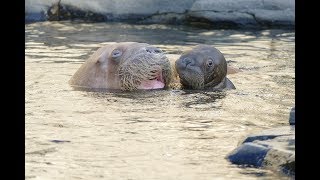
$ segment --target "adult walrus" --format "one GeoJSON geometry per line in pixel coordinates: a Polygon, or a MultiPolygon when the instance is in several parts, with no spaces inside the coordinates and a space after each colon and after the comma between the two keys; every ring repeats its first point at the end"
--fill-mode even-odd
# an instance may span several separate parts
{"type": "Polygon", "coordinates": [[[100,48],[92,55],[85,62],[76,72],[69,81],[69,84],[76,87],[95,88],[130,90],[143,89],[155,89],[166,88],[171,81],[172,71],[169,61],[165,55],[160,49],[146,43],[128,42],[123,42],[104,46],[100,48]]]}
{"type": "Polygon", "coordinates": [[[180,57],[175,63],[175,67],[180,79],[180,83],[182,84],[183,88],[190,89],[200,89],[214,90],[231,89],[235,89],[234,84],[226,77],[227,73],[227,63],[222,53],[217,49],[211,46],[207,45],[196,45],[192,50],[184,52],[180,57]]]}

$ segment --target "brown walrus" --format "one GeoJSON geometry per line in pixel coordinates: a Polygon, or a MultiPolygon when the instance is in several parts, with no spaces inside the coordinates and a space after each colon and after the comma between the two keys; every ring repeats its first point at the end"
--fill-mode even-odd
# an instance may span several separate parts
{"type": "Polygon", "coordinates": [[[182,84],[183,88],[190,89],[203,89],[214,90],[231,89],[235,89],[234,84],[226,77],[227,73],[227,63],[222,53],[217,49],[211,46],[207,45],[196,45],[192,50],[184,52],[180,57],[175,63],[175,67],[180,79],[180,83],[182,84]]]}
{"type": "Polygon", "coordinates": [[[104,46],[97,50],[76,72],[69,81],[69,84],[75,87],[94,88],[117,89],[125,90],[148,89],[159,89],[168,87],[171,80],[172,72],[171,66],[169,61],[165,55],[160,49],[146,43],[128,42],[123,42],[104,46]]]}

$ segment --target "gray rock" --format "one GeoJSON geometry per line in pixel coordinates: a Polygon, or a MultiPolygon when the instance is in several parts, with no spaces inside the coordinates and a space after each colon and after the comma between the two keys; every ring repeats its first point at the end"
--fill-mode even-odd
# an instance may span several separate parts
{"type": "Polygon", "coordinates": [[[271,10],[259,9],[261,10],[256,10],[252,11],[252,14],[254,14],[256,21],[261,24],[270,25],[295,25],[295,16],[294,11],[290,10],[292,9],[276,10],[271,10]]]}
{"type": "Polygon", "coordinates": [[[271,0],[267,1],[259,0],[216,0],[213,1],[209,0],[197,0],[193,5],[190,10],[188,14],[192,17],[201,18],[207,19],[213,23],[226,22],[231,22],[242,26],[251,25],[291,25],[291,26],[295,25],[295,2],[291,0],[271,0]]]}
{"type": "Polygon", "coordinates": [[[295,125],[295,107],[293,107],[290,112],[289,120],[289,124],[291,125],[295,125]]]}
{"type": "Polygon", "coordinates": [[[262,9],[264,5],[262,0],[236,0],[238,1],[232,0],[197,0],[193,5],[190,10],[191,11],[206,11],[225,12],[233,12],[237,11],[239,12],[243,11],[243,12],[247,11],[251,9],[262,9]]]}
{"type": "Polygon", "coordinates": [[[287,25],[292,26],[295,24],[295,2],[291,0],[270,0],[266,1],[262,0],[188,0],[181,1],[161,0],[93,0],[89,1],[85,0],[26,0],[25,11],[25,17],[26,21],[79,19],[83,20],[102,21],[131,21],[137,23],[184,23],[191,24],[199,21],[215,25],[226,24],[241,26],[287,25]]]}
{"type": "Polygon", "coordinates": [[[68,20],[81,19],[81,20],[98,22],[102,21],[106,21],[106,16],[105,16],[102,14],[88,10],[85,10],[75,6],[71,5],[62,4],[60,0],[58,3],[54,3],[48,10],[47,13],[48,17],[46,18],[51,21],[68,20]]]}
{"type": "Polygon", "coordinates": [[[264,146],[248,142],[250,143],[245,143],[237,148],[229,154],[228,158],[230,162],[240,165],[249,165],[256,166],[260,167],[261,166],[266,155],[269,150],[269,148],[264,146]]]}
{"type": "Polygon", "coordinates": [[[276,170],[281,171],[289,175],[295,175],[295,126],[285,126],[282,127],[265,130],[259,133],[250,135],[245,138],[242,142],[240,146],[230,153],[227,157],[232,163],[236,164],[247,165],[251,165],[259,167],[263,167],[276,170]]]}
{"type": "Polygon", "coordinates": [[[166,13],[172,12],[177,13],[183,13],[191,7],[195,0],[174,1],[170,0],[90,0],[92,1],[84,0],[76,0],[78,1],[70,0],[62,0],[61,3],[67,5],[71,5],[79,8],[85,10],[87,10],[102,14],[112,14],[116,17],[120,18],[124,15],[134,14],[139,15],[148,15],[166,13]]]}
{"type": "Polygon", "coordinates": [[[46,13],[50,6],[58,0],[26,0],[25,3],[25,21],[28,22],[39,21],[43,21],[47,20],[47,15],[46,13]]]}
{"type": "Polygon", "coordinates": [[[267,129],[258,133],[249,135],[244,139],[242,143],[244,143],[256,141],[262,141],[274,139],[274,138],[282,136],[294,136],[295,132],[295,127],[293,126],[285,126],[276,128],[268,129],[267,129]]]}
{"type": "Polygon", "coordinates": [[[33,20],[34,21],[38,20],[41,14],[41,19],[50,20],[80,19],[98,21],[104,20],[105,21],[139,21],[147,23],[154,22],[167,23],[179,21],[185,16],[184,13],[191,7],[195,0],[174,1],[168,0],[94,0],[90,1],[84,0],[61,0],[58,9],[56,4],[60,0],[26,0],[26,15],[25,17],[27,21],[33,20]],[[34,14],[38,14],[37,18],[34,14]],[[59,11],[54,10],[59,9],[59,11]]]}
{"type": "Polygon", "coordinates": [[[196,18],[196,20],[205,19],[211,22],[216,23],[227,23],[227,22],[231,24],[238,25],[236,24],[243,25],[257,25],[257,21],[255,20],[253,16],[247,13],[239,12],[224,12],[204,11],[192,11],[194,12],[190,12],[188,15],[193,18],[196,18]]]}

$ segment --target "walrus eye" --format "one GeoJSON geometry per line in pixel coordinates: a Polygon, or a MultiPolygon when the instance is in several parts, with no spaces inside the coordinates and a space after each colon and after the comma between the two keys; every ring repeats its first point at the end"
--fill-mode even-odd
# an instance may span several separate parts
{"type": "Polygon", "coordinates": [[[207,66],[209,67],[212,67],[213,65],[213,60],[209,59],[207,62],[207,66]]]}
{"type": "Polygon", "coordinates": [[[121,51],[117,49],[113,50],[111,54],[112,58],[116,58],[121,56],[122,55],[122,51],[121,51]]]}

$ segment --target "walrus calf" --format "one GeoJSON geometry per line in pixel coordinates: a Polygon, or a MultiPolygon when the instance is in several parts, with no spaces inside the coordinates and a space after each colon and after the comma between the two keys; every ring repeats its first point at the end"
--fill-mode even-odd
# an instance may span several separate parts
{"type": "Polygon", "coordinates": [[[157,89],[166,88],[171,81],[172,71],[169,61],[165,55],[160,49],[145,43],[127,42],[123,42],[104,46],[97,50],[76,72],[69,81],[69,84],[76,87],[95,88],[115,89],[128,90],[130,91],[138,89],[157,89]]]}
{"type": "Polygon", "coordinates": [[[203,89],[214,90],[231,89],[235,89],[234,84],[226,77],[227,73],[227,63],[222,53],[217,49],[208,45],[198,45],[191,50],[184,52],[180,57],[175,63],[175,67],[180,79],[180,83],[182,84],[183,88],[190,89],[203,89]]]}

